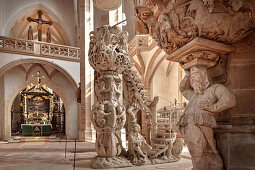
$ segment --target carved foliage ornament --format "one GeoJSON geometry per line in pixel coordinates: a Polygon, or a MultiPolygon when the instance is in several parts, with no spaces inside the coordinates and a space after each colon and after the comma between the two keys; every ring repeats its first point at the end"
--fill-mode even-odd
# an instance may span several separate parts
{"type": "Polygon", "coordinates": [[[98,72],[103,71],[111,70],[120,73],[124,70],[124,68],[128,63],[129,59],[128,54],[128,34],[126,31],[122,31],[116,27],[106,26],[102,26],[104,27],[97,28],[97,30],[90,33],[90,40],[89,57],[89,61],[92,67],[98,72]]]}
{"type": "Polygon", "coordinates": [[[182,57],[180,61],[179,62],[181,66],[185,69],[186,69],[194,64],[203,66],[210,67],[214,66],[219,60],[220,56],[216,53],[212,51],[198,51],[196,52],[190,53],[182,57]]]}
{"type": "Polygon", "coordinates": [[[252,30],[254,26],[254,12],[255,2],[252,0],[243,1],[245,0],[193,0],[189,1],[185,0],[143,0],[142,6],[137,6],[135,9],[136,13],[135,24],[138,31],[145,34],[149,34],[157,41],[159,46],[165,50],[169,54],[186,44],[198,36],[211,40],[215,40],[226,43],[232,43],[241,39],[248,35],[252,30]]]}

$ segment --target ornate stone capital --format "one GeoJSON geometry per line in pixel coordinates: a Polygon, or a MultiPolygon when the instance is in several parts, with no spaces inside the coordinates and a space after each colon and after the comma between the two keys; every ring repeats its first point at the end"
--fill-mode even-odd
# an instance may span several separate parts
{"type": "Polygon", "coordinates": [[[254,29],[254,12],[255,2],[252,0],[227,0],[223,1],[219,0],[164,0],[166,1],[158,0],[145,0],[136,7],[136,11],[135,24],[138,31],[145,34],[149,34],[157,41],[159,46],[164,49],[166,53],[170,54],[183,46],[197,37],[200,37],[225,43],[233,43],[247,36],[254,29]]]}
{"type": "Polygon", "coordinates": [[[92,67],[97,71],[99,72],[104,71],[109,71],[109,70],[118,72],[119,73],[123,72],[124,68],[128,63],[129,59],[128,54],[128,33],[119,29],[116,27],[106,26],[102,26],[104,27],[99,27],[96,31],[92,31],[90,34],[90,39],[89,58],[89,62],[92,67]]]}

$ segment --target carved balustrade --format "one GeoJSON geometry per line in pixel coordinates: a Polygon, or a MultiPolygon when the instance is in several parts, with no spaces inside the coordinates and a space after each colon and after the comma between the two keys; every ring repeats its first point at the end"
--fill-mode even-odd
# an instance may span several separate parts
{"type": "Polygon", "coordinates": [[[67,46],[41,42],[29,40],[11,38],[3,36],[0,36],[0,52],[2,52],[20,54],[35,56],[43,57],[47,57],[65,60],[77,62],[81,61],[80,60],[80,49],[76,47],[67,46]]]}

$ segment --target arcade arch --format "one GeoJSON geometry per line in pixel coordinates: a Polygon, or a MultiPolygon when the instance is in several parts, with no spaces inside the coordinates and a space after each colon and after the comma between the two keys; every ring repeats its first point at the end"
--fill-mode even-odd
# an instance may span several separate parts
{"type": "Polygon", "coordinates": [[[30,85],[31,83],[36,84],[36,80],[32,77],[38,70],[45,77],[42,81],[42,84],[44,84],[58,94],[63,101],[65,108],[66,117],[65,118],[65,124],[66,134],[68,138],[73,138],[73,139],[78,137],[78,114],[79,110],[77,100],[77,95],[76,93],[78,89],[77,83],[74,80],[64,69],[57,65],[47,61],[34,59],[24,59],[20,60],[17,60],[6,65],[0,69],[0,92],[4,94],[0,96],[4,98],[2,99],[0,105],[0,135],[0,139],[7,140],[11,139],[11,110],[13,102],[19,92],[27,87],[27,85],[30,85]]]}

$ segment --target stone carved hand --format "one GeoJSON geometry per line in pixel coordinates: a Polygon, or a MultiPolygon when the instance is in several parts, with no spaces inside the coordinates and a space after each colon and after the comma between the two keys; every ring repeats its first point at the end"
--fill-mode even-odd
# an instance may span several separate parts
{"type": "Polygon", "coordinates": [[[208,110],[209,107],[210,109],[211,104],[209,102],[205,101],[204,102],[200,102],[199,104],[199,108],[203,110],[208,110]]]}

